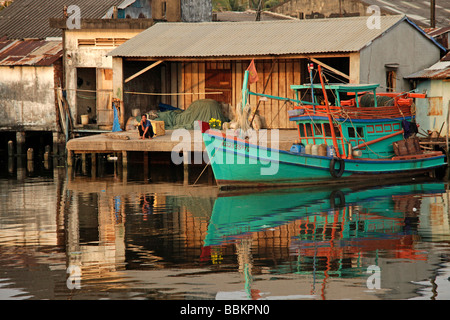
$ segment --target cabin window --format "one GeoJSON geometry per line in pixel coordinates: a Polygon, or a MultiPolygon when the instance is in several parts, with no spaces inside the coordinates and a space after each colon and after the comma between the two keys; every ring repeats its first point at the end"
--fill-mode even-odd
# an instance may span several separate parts
{"type": "MultiPolygon", "coordinates": [[[[325,136],[328,137],[332,137],[332,135],[331,128],[329,124],[323,124],[325,136]]],[[[341,134],[340,129],[338,125],[334,125],[334,129],[336,137],[341,137],[341,134]]]]}
{"type": "Polygon", "coordinates": [[[363,127],[349,127],[348,130],[348,135],[351,139],[352,138],[364,137],[364,132],[363,127]]]}
{"type": "Polygon", "coordinates": [[[335,134],[337,138],[340,138],[341,137],[341,133],[340,128],[338,125],[334,125],[335,134]]]}
{"type": "Polygon", "coordinates": [[[305,137],[305,129],[304,124],[299,124],[299,133],[300,137],[305,137]]]}
{"type": "Polygon", "coordinates": [[[312,137],[313,135],[312,127],[311,124],[305,124],[306,133],[307,137],[312,137]]]}
{"type": "Polygon", "coordinates": [[[323,125],[325,134],[326,137],[330,137],[332,136],[331,132],[331,128],[329,124],[325,124],[323,125]]]}
{"type": "Polygon", "coordinates": [[[323,136],[322,124],[314,124],[315,137],[316,136],[323,136]]]}

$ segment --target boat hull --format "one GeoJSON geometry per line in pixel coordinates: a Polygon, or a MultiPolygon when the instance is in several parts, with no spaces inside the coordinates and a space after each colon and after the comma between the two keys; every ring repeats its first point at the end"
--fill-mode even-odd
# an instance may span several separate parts
{"type": "Polygon", "coordinates": [[[356,180],[378,179],[382,180],[407,176],[416,176],[431,172],[446,165],[444,155],[433,155],[416,159],[402,160],[340,159],[329,157],[293,153],[252,144],[238,138],[227,136],[213,130],[208,130],[203,133],[203,138],[217,184],[222,188],[233,187],[252,187],[298,185],[336,184],[350,182],[356,180]]]}

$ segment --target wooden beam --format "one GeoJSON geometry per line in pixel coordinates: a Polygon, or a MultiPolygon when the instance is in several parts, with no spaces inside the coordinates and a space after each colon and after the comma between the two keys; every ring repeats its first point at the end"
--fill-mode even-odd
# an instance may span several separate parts
{"type": "Polygon", "coordinates": [[[163,61],[164,60],[160,60],[156,62],[145,68],[131,76],[126,79],[125,78],[125,83],[126,83],[137,77],[142,74],[158,65],[162,63],[163,61]]]}
{"type": "Polygon", "coordinates": [[[320,65],[325,68],[347,79],[348,80],[350,80],[350,77],[344,73],[331,67],[320,61],[314,58],[308,58],[312,61],[319,65],[320,65]]]}

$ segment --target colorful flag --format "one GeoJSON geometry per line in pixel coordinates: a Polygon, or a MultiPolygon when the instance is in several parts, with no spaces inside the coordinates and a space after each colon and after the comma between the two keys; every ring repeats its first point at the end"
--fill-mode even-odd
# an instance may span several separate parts
{"type": "Polygon", "coordinates": [[[248,68],[247,67],[247,71],[249,71],[249,83],[251,84],[257,82],[259,80],[257,71],[255,65],[254,60],[253,58],[248,68]]]}

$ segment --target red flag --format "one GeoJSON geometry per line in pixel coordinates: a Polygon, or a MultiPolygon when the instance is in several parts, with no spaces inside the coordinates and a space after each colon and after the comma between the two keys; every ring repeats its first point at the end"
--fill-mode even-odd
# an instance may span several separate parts
{"type": "Polygon", "coordinates": [[[254,61],[254,59],[253,58],[248,68],[247,67],[247,71],[249,71],[249,83],[251,84],[257,82],[259,80],[257,72],[254,61]]]}

